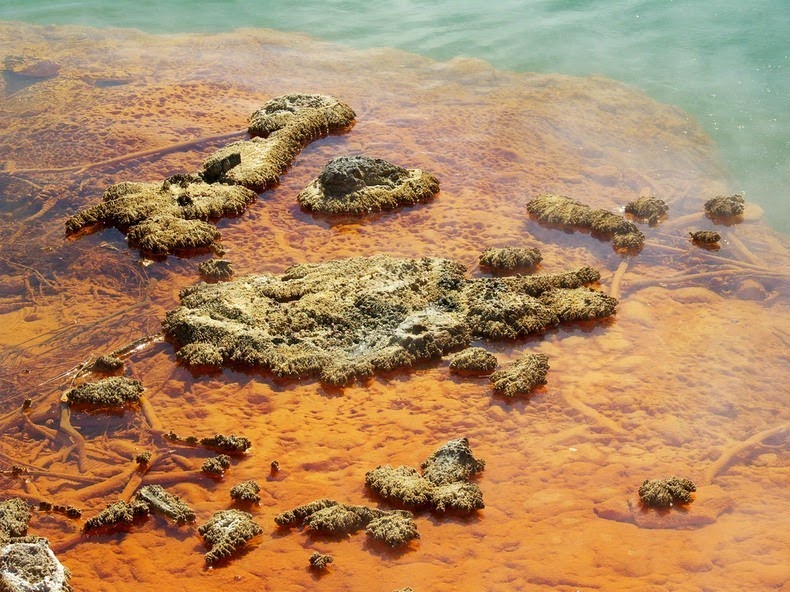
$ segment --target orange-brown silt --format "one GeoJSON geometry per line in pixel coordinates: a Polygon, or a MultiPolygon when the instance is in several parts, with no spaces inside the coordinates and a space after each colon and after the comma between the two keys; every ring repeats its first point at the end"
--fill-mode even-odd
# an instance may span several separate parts
{"type": "Polygon", "coordinates": [[[391,591],[409,586],[416,590],[777,590],[788,582],[787,478],[788,239],[770,230],[753,204],[735,225],[715,225],[702,214],[704,199],[735,190],[709,139],[688,115],[613,80],[504,72],[468,58],[439,63],[398,50],[350,50],[300,35],[248,30],[212,36],[152,36],[133,31],[0,24],[0,53],[52,60],[61,68],[47,79],[7,74],[0,82],[0,227],[1,495],[82,507],[82,521],[35,510],[28,533],[47,537],[80,591],[259,590],[391,591]],[[178,305],[178,291],[198,281],[197,265],[211,254],[146,261],[112,228],[66,239],[63,230],[66,217],[98,201],[104,188],[122,180],[151,181],[196,168],[215,149],[244,135],[248,116],[268,99],[291,91],[331,94],[356,109],[356,125],[345,134],[318,139],[303,150],[276,186],[238,217],[216,221],[237,274],[280,273],[292,264],[379,253],[408,257],[435,256],[458,260],[479,278],[478,255],[489,246],[539,247],[544,257],[538,272],[559,272],[587,264],[603,272],[599,288],[619,294],[617,315],[605,321],[567,326],[515,342],[481,342],[505,365],[526,351],[549,355],[548,384],[512,402],[494,396],[487,378],[457,378],[444,359],[332,390],[311,379],[278,380],[264,372],[234,370],[194,375],[178,364],[171,345],[158,339],[125,353],[125,375],[141,380],[158,427],[137,407],[115,415],[72,410],[70,421],[79,438],[61,430],[61,397],[83,362],[159,332],[164,313],[178,305]],[[400,551],[377,546],[362,532],[336,539],[276,528],[274,515],[315,499],[388,507],[365,490],[364,473],[382,464],[416,466],[440,446],[463,435],[487,467],[474,479],[484,493],[485,509],[466,517],[416,512],[419,539],[400,551]],[[442,189],[432,201],[359,219],[327,219],[301,211],[294,198],[333,156],[361,153],[433,173],[442,189]],[[261,485],[261,503],[250,510],[264,531],[229,561],[207,570],[196,524],[176,526],[158,514],[113,534],[80,535],[83,521],[143,483],[160,483],[195,509],[198,525],[232,505],[229,488],[251,478],[261,485]],[[638,255],[620,255],[596,236],[543,226],[527,217],[525,202],[548,191],[616,212],[636,196],[653,194],[670,203],[669,219],[654,227],[640,225],[648,241],[638,255]],[[165,442],[164,431],[200,436],[244,434],[254,446],[217,481],[197,472],[208,451],[165,442]],[[639,509],[636,491],[645,479],[685,476],[698,484],[694,502],[665,514],[639,509]],[[714,228],[724,236],[719,251],[701,250],[688,240],[688,231],[714,228]],[[318,576],[307,567],[313,550],[335,556],[327,572],[318,576]],[[131,459],[144,449],[154,452],[154,466],[142,477],[131,459]]]}

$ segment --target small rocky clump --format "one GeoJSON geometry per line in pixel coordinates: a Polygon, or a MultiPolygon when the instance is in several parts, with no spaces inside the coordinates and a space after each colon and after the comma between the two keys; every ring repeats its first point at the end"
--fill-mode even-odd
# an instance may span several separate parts
{"type": "Polygon", "coordinates": [[[439,258],[403,259],[382,255],[292,266],[282,275],[257,275],[219,284],[199,284],[181,291],[181,306],[167,314],[164,324],[166,334],[176,343],[180,360],[190,366],[241,364],[269,369],[277,376],[303,377],[317,376],[326,384],[340,387],[360,378],[412,365],[417,360],[434,359],[469,345],[473,337],[511,339],[543,331],[568,319],[593,319],[613,314],[617,300],[595,291],[572,292],[563,299],[561,290],[572,290],[597,281],[601,275],[590,267],[559,274],[497,278],[465,279],[465,267],[455,262],[439,258]],[[552,290],[543,303],[538,297],[552,290]]]}
{"type": "Polygon", "coordinates": [[[25,535],[27,531],[28,524],[32,516],[30,507],[24,500],[17,498],[12,498],[0,503],[0,545],[5,543],[9,539],[15,537],[21,537],[25,535]]]}
{"type": "Polygon", "coordinates": [[[78,508],[69,505],[55,504],[45,500],[41,500],[38,505],[38,510],[42,512],[51,512],[63,515],[69,518],[78,519],[82,517],[82,510],[78,508]]]}
{"type": "Polygon", "coordinates": [[[97,515],[87,520],[82,528],[86,533],[100,529],[107,529],[114,528],[118,526],[127,526],[132,524],[137,517],[147,516],[150,512],[149,505],[144,501],[138,500],[128,503],[122,500],[120,500],[109,505],[97,515]]]}
{"type": "Polygon", "coordinates": [[[712,231],[695,231],[689,233],[690,237],[693,242],[698,243],[705,245],[712,245],[717,244],[721,240],[721,236],[718,232],[712,231]]]}
{"type": "Polygon", "coordinates": [[[136,503],[145,503],[154,512],[166,516],[174,521],[178,524],[184,524],[195,521],[196,515],[194,511],[178,496],[168,492],[158,485],[149,485],[140,489],[135,496],[136,503]]]}
{"type": "Polygon", "coordinates": [[[107,407],[122,407],[127,404],[137,402],[144,389],[140,381],[124,377],[108,377],[94,382],[84,383],[65,392],[63,396],[66,401],[71,404],[80,404],[107,407]]]}
{"type": "Polygon", "coordinates": [[[694,483],[687,479],[672,476],[666,479],[645,480],[638,490],[639,497],[643,505],[650,507],[665,508],[678,504],[685,504],[690,503],[693,499],[692,493],[696,491],[696,487],[694,483]]]}
{"type": "Polygon", "coordinates": [[[534,387],[546,384],[546,375],[549,369],[548,358],[545,354],[537,354],[525,353],[515,362],[493,373],[490,380],[494,391],[509,398],[522,394],[529,394],[534,387]]]}
{"type": "Polygon", "coordinates": [[[135,456],[135,461],[138,465],[143,466],[148,466],[150,463],[153,454],[149,451],[143,451],[135,456]]]}
{"type": "Polygon", "coordinates": [[[539,250],[535,248],[527,248],[509,247],[499,248],[489,247],[480,255],[479,262],[481,266],[499,270],[505,270],[510,271],[518,269],[525,270],[533,268],[542,260],[542,256],[539,250]]]}
{"type": "Polygon", "coordinates": [[[210,549],[205,556],[205,562],[210,565],[233,554],[243,547],[249,540],[263,532],[262,528],[253,521],[251,514],[237,510],[231,509],[216,512],[210,520],[197,529],[210,549]]]}
{"type": "Polygon", "coordinates": [[[309,559],[310,568],[316,571],[322,571],[328,569],[329,564],[333,563],[334,559],[332,555],[320,553],[316,551],[312,553],[309,559]]]}
{"type": "Polygon", "coordinates": [[[308,210],[330,214],[347,214],[362,215],[376,211],[389,210],[406,205],[412,205],[432,198],[439,192],[439,182],[435,177],[419,169],[406,169],[383,160],[360,155],[361,156],[342,156],[332,159],[324,168],[320,176],[311,182],[297,197],[299,204],[308,210]]]}
{"type": "Polygon", "coordinates": [[[332,500],[322,499],[300,506],[275,517],[276,524],[281,527],[305,526],[312,531],[327,535],[336,536],[354,533],[362,529],[366,529],[367,534],[376,540],[380,540],[394,547],[402,546],[419,537],[411,513],[399,510],[386,511],[363,506],[344,504],[332,500]]]}
{"type": "Polygon", "coordinates": [[[584,228],[611,238],[614,249],[639,250],[644,242],[644,234],[638,229],[634,223],[627,220],[622,216],[600,209],[594,210],[589,206],[567,197],[554,194],[542,194],[529,201],[527,205],[528,212],[537,219],[548,224],[557,224],[566,227],[584,228]]]}
{"type": "Polygon", "coordinates": [[[440,512],[452,510],[461,513],[471,513],[484,507],[482,492],[477,485],[467,481],[475,474],[483,470],[486,462],[474,458],[466,437],[450,441],[441,447],[421,464],[422,474],[412,467],[402,466],[394,468],[388,465],[380,466],[366,473],[365,482],[369,489],[384,499],[397,502],[403,506],[415,508],[430,508],[440,512]]]}
{"type": "Polygon", "coordinates": [[[36,537],[23,537],[12,539],[5,543],[0,544],[0,589],[4,592],[71,592],[73,588],[68,584],[71,575],[68,569],[63,566],[50,548],[47,539],[36,537]]]}
{"type": "Polygon", "coordinates": [[[205,460],[200,469],[205,473],[217,476],[222,476],[227,469],[232,465],[232,459],[227,455],[222,454],[205,460]]]}
{"type": "Polygon", "coordinates": [[[239,455],[244,453],[250,448],[252,444],[250,440],[243,436],[217,434],[212,437],[204,437],[199,440],[200,444],[213,450],[227,454],[239,455]]]}
{"type": "Polygon", "coordinates": [[[717,196],[706,201],[704,205],[704,209],[707,215],[711,218],[729,218],[742,215],[745,207],[745,201],[742,195],[738,194],[727,196],[717,196]]]}
{"type": "Polygon", "coordinates": [[[222,281],[229,280],[234,274],[232,263],[228,260],[224,259],[210,259],[199,264],[198,268],[201,275],[206,281],[222,281]]]}
{"type": "Polygon", "coordinates": [[[494,371],[498,364],[496,356],[483,348],[479,347],[471,347],[463,350],[453,356],[449,366],[451,372],[464,376],[476,376],[487,375],[494,371]]]}
{"type": "Polygon", "coordinates": [[[110,373],[115,372],[123,368],[124,364],[122,360],[115,356],[111,355],[105,355],[98,358],[93,362],[92,369],[95,371],[106,373],[110,373]]]}
{"type": "Polygon", "coordinates": [[[261,489],[258,483],[253,480],[248,480],[235,485],[230,491],[230,497],[237,502],[246,503],[259,503],[261,499],[259,493],[261,489]]]}
{"type": "Polygon", "coordinates": [[[652,226],[657,224],[667,215],[669,208],[666,202],[653,196],[644,196],[628,203],[625,207],[625,212],[631,214],[640,221],[646,221],[652,226]]]}

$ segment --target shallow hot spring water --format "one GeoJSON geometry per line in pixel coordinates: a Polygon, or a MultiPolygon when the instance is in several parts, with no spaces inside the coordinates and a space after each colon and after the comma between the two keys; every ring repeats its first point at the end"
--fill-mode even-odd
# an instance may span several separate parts
{"type": "Polygon", "coordinates": [[[2,54],[50,60],[59,66],[32,78],[6,72],[0,83],[0,270],[1,497],[75,505],[84,511],[81,521],[34,510],[28,533],[47,537],[78,590],[396,590],[768,590],[788,585],[787,458],[788,245],[750,204],[738,224],[715,225],[701,213],[706,198],[734,192],[711,143],[689,116],[610,79],[505,73],[472,59],[439,63],[395,50],[353,51],[296,35],[251,30],[211,36],[151,36],[131,31],[0,24],[2,54]],[[569,325],[520,341],[482,342],[505,365],[526,351],[549,355],[548,383],[527,396],[510,401],[494,396],[487,378],[460,379],[449,372],[446,358],[332,390],[311,379],[281,381],[264,372],[232,370],[194,375],[178,364],[172,345],[156,339],[126,353],[124,373],[141,381],[161,429],[200,436],[243,434],[254,446],[217,481],[197,472],[205,451],[169,445],[138,408],[112,415],[72,411],[70,423],[84,440],[83,457],[60,429],[60,398],[82,362],[158,332],[165,313],[178,305],[179,290],[198,281],[197,265],[212,255],[146,260],[114,228],[67,240],[62,229],[66,217],[98,201],[105,187],[121,181],[152,181],[197,168],[209,153],[244,134],[248,116],[268,99],[290,92],[329,93],[355,108],[356,124],[348,133],[317,139],[298,155],[275,189],[263,193],[244,215],[216,222],[237,274],[280,273],[293,264],[380,253],[404,257],[442,256],[465,264],[470,277],[484,277],[477,258],[487,246],[536,246],[544,254],[539,273],[555,273],[586,265],[602,271],[598,289],[620,293],[616,315],[604,321],[569,325]],[[483,492],[486,509],[466,517],[416,513],[420,539],[397,551],[371,544],[362,533],[334,540],[276,528],[273,516],[319,497],[375,506],[381,502],[364,489],[364,473],[382,464],[416,466],[446,441],[464,436],[487,467],[475,480],[483,492]],[[145,449],[162,457],[140,481],[162,484],[195,509],[198,525],[232,504],[228,492],[234,484],[253,478],[261,485],[261,502],[251,510],[264,531],[227,563],[205,568],[203,542],[193,524],[177,526],[158,515],[115,534],[80,535],[82,523],[129,490],[107,486],[145,449]],[[433,173],[441,182],[441,193],[431,202],[359,219],[327,219],[301,211],[294,198],[329,159],[342,154],[366,154],[433,173]],[[625,257],[594,236],[543,226],[527,217],[526,200],[550,191],[616,212],[639,195],[655,194],[671,205],[668,219],[654,227],[640,225],[648,240],[640,254],[625,257]],[[633,502],[642,481],[677,474],[697,482],[696,499],[684,509],[644,512],[633,502]],[[688,241],[689,230],[715,229],[724,237],[718,251],[704,250],[688,241]],[[318,576],[307,565],[315,550],[335,556],[328,571],[318,576]]]}

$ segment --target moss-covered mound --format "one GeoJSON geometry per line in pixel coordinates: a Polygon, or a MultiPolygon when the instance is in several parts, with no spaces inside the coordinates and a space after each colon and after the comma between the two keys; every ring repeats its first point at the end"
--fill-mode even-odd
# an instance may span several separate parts
{"type": "Polygon", "coordinates": [[[220,235],[218,230],[205,220],[242,213],[256,198],[256,193],[243,187],[207,183],[196,175],[178,175],[159,183],[123,182],[109,187],[105,192],[101,202],[69,218],[66,223],[67,234],[73,234],[86,227],[99,223],[128,231],[129,241],[146,253],[160,255],[182,250],[207,248],[215,244],[220,235]]]}
{"type": "Polygon", "coordinates": [[[638,493],[641,501],[645,506],[663,508],[669,507],[678,504],[683,504],[690,503],[693,499],[692,493],[696,491],[696,487],[694,483],[687,479],[673,476],[666,479],[645,480],[638,490],[638,493]]]}
{"type": "Polygon", "coordinates": [[[201,275],[205,280],[212,281],[222,281],[230,279],[234,274],[232,263],[228,260],[224,259],[210,259],[199,264],[198,268],[201,275]]]}
{"type": "Polygon", "coordinates": [[[484,508],[482,492],[477,485],[467,480],[475,474],[483,470],[486,462],[474,458],[466,437],[450,441],[436,451],[421,464],[422,474],[410,467],[402,466],[394,468],[388,465],[381,465],[365,474],[365,483],[369,489],[384,499],[412,508],[430,508],[439,512],[452,511],[460,513],[469,513],[484,508]]]}
{"type": "Polygon", "coordinates": [[[665,201],[652,196],[643,196],[626,204],[625,211],[641,221],[647,221],[651,226],[656,224],[667,215],[669,208],[665,201]]]}
{"type": "Polygon", "coordinates": [[[248,480],[235,485],[230,491],[230,497],[235,501],[242,503],[257,503],[261,500],[259,493],[261,489],[259,484],[253,480],[248,480]]]}
{"type": "Polygon", "coordinates": [[[614,249],[637,250],[643,246],[644,236],[634,223],[627,220],[622,216],[601,209],[595,210],[587,205],[564,196],[553,194],[542,194],[529,201],[527,205],[528,212],[537,219],[548,224],[555,224],[570,228],[580,228],[587,229],[611,239],[614,249]]]}
{"type": "Polygon", "coordinates": [[[31,518],[31,513],[29,505],[23,500],[18,498],[13,498],[0,503],[0,544],[4,544],[9,538],[24,536],[27,530],[28,524],[31,518]]]}
{"type": "Polygon", "coordinates": [[[738,194],[727,196],[717,196],[706,201],[704,205],[704,209],[707,215],[712,218],[728,218],[738,216],[744,213],[745,205],[745,201],[742,195],[738,194]]]}
{"type": "Polygon", "coordinates": [[[178,496],[168,492],[158,485],[149,485],[140,489],[135,496],[136,503],[143,503],[147,504],[151,511],[166,516],[179,524],[183,524],[193,522],[196,518],[195,512],[178,496]]]}
{"type": "Polygon", "coordinates": [[[108,377],[94,382],[84,383],[65,392],[63,397],[71,404],[77,404],[107,407],[121,407],[129,403],[137,402],[144,389],[140,381],[124,377],[108,377]]]}
{"type": "Polygon", "coordinates": [[[546,375],[549,369],[548,358],[545,354],[526,353],[515,362],[493,373],[491,377],[491,381],[494,391],[509,398],[522,394],[529,394],[535,386],[546,384],[546,375]]]}
{"type": "MultiPolygon", "coordinates": [[[[536,297],[550,290],[576,288],[598,280],[600,274],[589,268],[557,275],[468,280],[463,265],[439,258],[402,259],[381,255],[336,260],[317,264],[300,264],[287,269],[283,275],[257,275],[219,284],[200,284],[181,291],[181,306],[167,314],[163,328],[179,348],[179,359],[192,366],[231,364],[268,368],[277,376],[299,377],[317,375],[329,385],[344,385],[359,377],[410,365],[417,360],[437,358],[453,350],[468,346],[473,336],[500,339],[537,333],[566,319],[567,302],[555,295],[544,303],[536,297]]],[[[617,301],[599,292],[585,291],[583,298],[589,317],[578,312],[573,318],[596,318],[613,313],[617,301]]]]}
{"type": "Polygon", "coordinates": [[[479,264],[484,267],[488,267],[494,269],[511,271],[518,269],[526,270],[534,267],[542,260],[542,256],[539,250],[535,248],[517,247],[509,247],[499,248],[489,247],[480,255],[479,264]]]}
{"type": "Polygon", "coordinates": [[[393,209],[405,205],[411,205],[433,198],[439,190],[439,182],[435,177],[419,169],[406,169],[383,160],[360,155],[361,156],[343,156],[332,159],[325,167],[319,177],[310,183],[297,197],[299,204],[306,209],[313,211],[332,214],[365,214],[370,212],[393,209]]]}
{"type": "Polygon", "coordinates": [[[495,370],[498,364],[496,356],[483,348],[479,347],[471,347],[463,350],[453,356],[449,367],[451,372],[464,376],[472,376],[489,374],[495,370]]]}
{"type": "Polygon", "coordinates": [[[718,232],[712,231],[694,231],[689,233],[692,240],[696,243],[707,245],[712,245],[717,243],[721,240],[721,236],[718,232]]]}
{"type": "Polygon", "coordinates": [[[210,549],[205,556],[206,564],[212,564],[235,553],[254,537],[262,533],[263,529],[253,521],[251,514],[237,510],[230,509],[216,512],[210,520],[197,529],[210,549]]]}
{"type": "Polygon", "coordinates": [[[101,529],[108,529],[126,525],[131,525],[137,517],[146,516],[150,513],[150,508],[147,502],[142,500],[136,500],[131,503],[120,500],[109,505],[97,515],[91,518],[86,521],[83,528],[85,532],[89,532],[101,529]]]}

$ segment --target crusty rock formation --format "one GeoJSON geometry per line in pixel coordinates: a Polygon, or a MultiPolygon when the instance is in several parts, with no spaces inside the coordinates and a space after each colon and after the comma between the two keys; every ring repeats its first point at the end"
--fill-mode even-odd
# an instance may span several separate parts
{"type": "Polygon", "coordinates": [[[205,562],[210,565],[235,553],[245,545],[249,540],[263,532],[262,528],[253,521],[251,514],[237,510],[231,509],[216,512],[210,520],[197,529],[210,549],[205,556],[205,562]]]}
{"type": "Polygon", "coordinates": [[[638,493],[641,501],[645,506],[663,508],[669,507],[678,504],[685,504],[693,501],[692,493],[696,491],[696,485],[688,479],[673,476],[666,479],[645,480],[638,490],[638,493]]]}
{"type": "Polygon", "coordinates": [[[652,226],[657,224],[663,218],[667,215],[669,208],[665,201],[652,196],[643,196],[625,205],[625,212],[631,214],[640,221],[646,221],[652,226]]]}
{"type": "Polygon", "coordinates": [[[68,583],[71,575],[68,569],[63,566],[50,548],[47,539],[36,537],[23,537],[11,539],[8,543],[0,544],[0,589],[4,592],[71,592],[72,588],[68,583]]]}
{"type": "Polygon", "coordinates": [[[453,356],[449,366],[451,372],[461,375],[467,375],[472,376],[489,374],[495,370],[498,364],[496,356],[483,348],[479,347],[471,347],[463,350],[453,356]]]}
{"type": "Polygon", "coordinates": [[[68,403],[108,407],[121,407],[129,403],[137,402],[144,389],[140,381],[124,377],[109,377],[93,382],[84,383],[65,392],[63,396],[68,403]]]}
{"type": "Polygon", "coordinates": [[[493,390],[509,398],[522,394],[529,394],[535,386],[546,384],[546,375],[549,369],[548,358],[545,354],[539,354],[525,353],[515,362],[493,373],[491,379],[493,390]]]}
{"type": "Polygon", "coordinates": [[[517,247],[509,247],[499,248],[489,247],[480,255],[479,262],[481,266],[499,270],[507,270],[509,271],[519,269],[525,270],[533,268],[542,260],[542,256],[539,250],[535,248],[517,247]]]}
{"type": "Polygon", "coordinates": [[[706,201],[704,205],[704,209],[707,215],[712,218],[728,218],[738,216],[744,213],[745,205],[745,201],[742,195],[738,194],[728,196],[720,195],[706,201]]]}

